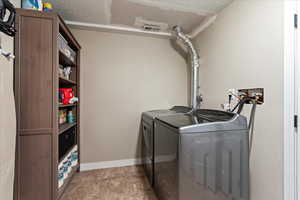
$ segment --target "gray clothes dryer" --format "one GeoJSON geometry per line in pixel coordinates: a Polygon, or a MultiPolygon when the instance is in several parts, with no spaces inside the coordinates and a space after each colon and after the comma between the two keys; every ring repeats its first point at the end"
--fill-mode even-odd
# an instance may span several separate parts
{"type": "Polygon", "coordinates": [[[189,112],[191,109],[187,107],[180,106],[176,106],[168,110],[156,110],[145,112],[142,115],[142,161],[145,172],[148,178],[151,185],[153,186],[154,182],[154,167],[153,169],[154,163],[154,121],[157,117],[162,116],[166,116],[180,114],[189,112]]]}
{"type": "Polygon", "coordinates": [[[183,114],[167,116],[160,116],[155,119],[155,136],[154,147],[155,151],[154,170],[155,181],[154,186],[155,191],[160,200],[249,200],[249,151],[247,121],[245,117],[234,113],[212,110],[198,110],[193,114],[183,114]]]}

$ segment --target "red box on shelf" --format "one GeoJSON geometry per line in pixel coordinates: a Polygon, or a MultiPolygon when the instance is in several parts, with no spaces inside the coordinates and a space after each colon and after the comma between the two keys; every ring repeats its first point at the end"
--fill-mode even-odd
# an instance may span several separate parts
{"type": "Polygon", "coordinates": [[[71,100],[74,96],[74,93],[72,88],[60,88],[59,90],[62,96],[62,103],[65,104],[69,104],[70,102],[70,98],[71,100]]]}

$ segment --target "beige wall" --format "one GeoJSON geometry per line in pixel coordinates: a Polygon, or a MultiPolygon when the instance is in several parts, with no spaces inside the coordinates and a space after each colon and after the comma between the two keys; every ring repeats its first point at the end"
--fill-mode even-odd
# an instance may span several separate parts
{"type": "Polygon", "coordinates": [[[198,48],[204,63],[201,67],[201,72],[202,92],[204,95],[204,106],[211,108],[220,108],[220,104],[225,102],[225,95],[229,88],[244,88],[261,87],[265,88],[265,104],[258,107],[255,128],[255,136],[252,156],[251,159],[251,190],[252,200],[283,200],[283,141],[283,41],[283,3],[279,0],[268,1],[254,0],[236,0],[233,4],[224,10],[218,17],[216,23],[200,34],[196,40],[198,48]]]}
{"type": "Polygon", "coordinates": [[[170,45],[169,40],[139,36],[78,30],[72,30],[82,46],[82,53],[81,57],[82,61],[81,76],[82,92],[81,96],[82,120],[82,163],[138,158],[139,125],[141,113],[146,110],[169,108],[174,105],[187,105],[187,68],[184,60],[170,45]]]}
{"type": "MultiPolygon", "coordinates": [[[[0,55],[0,97],[1,101],[0,106],[0,195],[0,199],[13,200],[13,188],[14,172],[15,144],[16,128],[15,109],[13,93],[13,62],[8,62],[4,57],[0,55]]],[[[1,33],[0,32],[0,37],[2,40],[2,48],[9,52],[13,52],[13,39],[1,33]]],[[[13,0],[9,2],[11,2],[16,6],[20,7],[20,1],[13,0]]]]}

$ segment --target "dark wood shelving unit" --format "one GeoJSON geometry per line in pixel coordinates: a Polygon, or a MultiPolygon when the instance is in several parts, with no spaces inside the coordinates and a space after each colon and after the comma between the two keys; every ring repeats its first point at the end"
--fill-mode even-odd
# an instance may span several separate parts
{"type": "MultiPolygon", "coordinates": [[[[51,200],[58,200],[63,194],[75,173],[80,170],[80,103],[64,105],[60,105],[58,101],[59,97],[59,88],[72,88],[76,97],[80,98],[80,53],[81,47],[61,17],[54,12],[43,12],[31,10],[20,9],[16,9],[16,25],[17,33],[15,39],[15,53],[16,55],[14,73],[14,87],[16,102],[17,124],[17,145],[15,179],[14,200],[32,200],[36,199],[51,200]],[[78,148],[78,165],[74,167],[62,186],[58,188],[58,167],[61,160],[59,157],[60,147],[65,143],[60,143],[64,133],[73,134],[77,134],[73,141],[78,148]],[[76,123],[59,125],[59,119],[58,114],[62,108],[73,113],[76,123]],[[62,35],[67,42],[67,44],[76,54],[74,62],[59,49],[59,35],[62,35]],[[59,68],[60,64],[64,67],[72,67],[70,79],[59,76],[59,68]]],[[[63,151],[69,151],[72,149],[66,148],[71,142],[66,147],[61,149],[64,155],[68,155],[63,151]]]]}
{"type": "Polygon", "coordinates": [[[78,85],[77,84],[75,81],[71,80],[65,78],[60,76],[59,79],[61,85],[72,86],[78,85]]]}
{"type": "Polygon", "coordinates": [[[59,134],[61,134],[73,127],[76,126],[77,123],[76,122],[74,123],[68,123],[60,125],[59,126],[59,134]]]}
{"type": "Polygon", "coordinates": [[[76,67],[74,66],[76,66],[75,62],[74,62],[69,58],[61,51],[59,49],[59,60],[60,64],[62,64],[66,66],[76,67]]]}
{"type": "Polygon", "coordinates": [[[60,108],[73,107],[78,105],[76,104],[60,104],[59,107],[60,108]]]}

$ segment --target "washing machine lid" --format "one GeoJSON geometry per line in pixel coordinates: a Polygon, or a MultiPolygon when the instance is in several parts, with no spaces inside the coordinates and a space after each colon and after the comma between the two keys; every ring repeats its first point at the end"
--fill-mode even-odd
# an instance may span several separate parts
{"type": "Polygon", "coordinates": [[[178,114],[187,113],[191,111],[191,108],[183,106],[175,106],[170,109],[160,110],[154,110],[145,112],[144,111],[142,115],[147,118],[154,119],[160,116],[166,116],[178,114]]]}
{"type": "Polygon", "coordinates": [[[161,116],[157,117],[157,120],[173,128],[180,130],[180,132],[202,132],[222,130],[226,130],[247,129],[247,122],[246,118],[235,113],[226,112],[217,110],[200,109],[193,113],[184,114],[180,114],[167,116],[161,116]]]}

